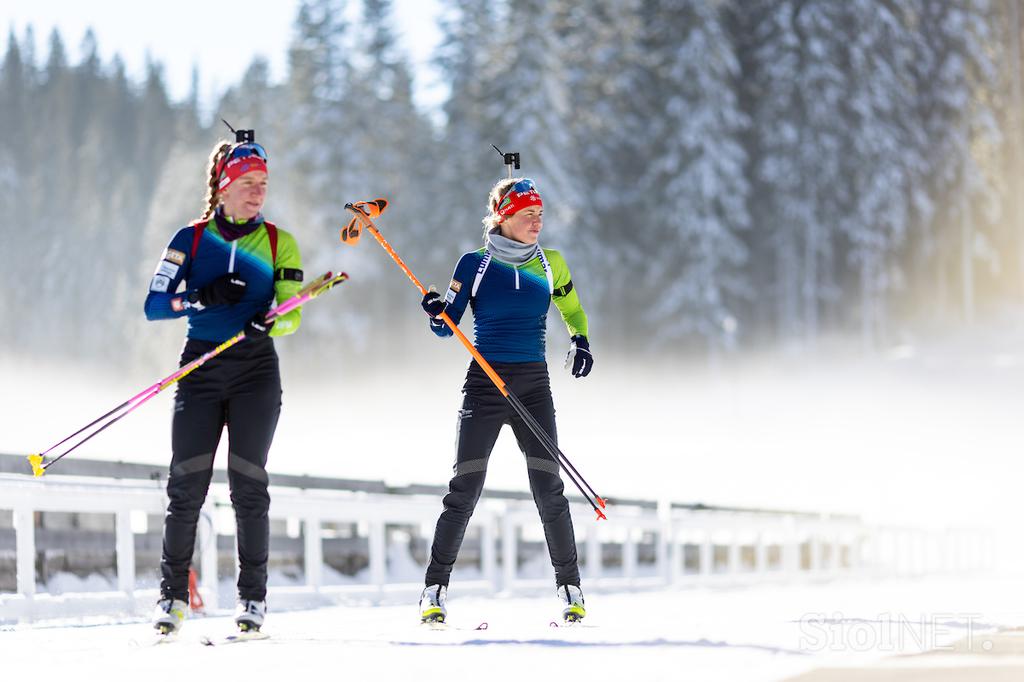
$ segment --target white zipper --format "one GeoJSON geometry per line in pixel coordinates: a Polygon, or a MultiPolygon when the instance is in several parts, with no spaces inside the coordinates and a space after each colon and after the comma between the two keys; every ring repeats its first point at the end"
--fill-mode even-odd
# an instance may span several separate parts
{"type": "Polygon", "coordinates": [[[235,257],[237,244],[237,240],[231,242],[231,248],[229,262],[228,272],[234,272],[235,268],[235,257]]]}
{"type": "Polygon", "coordinates": [[[520,286],[519,285],[519,270],[517,265],[514,269],[515,271],[515,290],[519,290],[520,286]]]}

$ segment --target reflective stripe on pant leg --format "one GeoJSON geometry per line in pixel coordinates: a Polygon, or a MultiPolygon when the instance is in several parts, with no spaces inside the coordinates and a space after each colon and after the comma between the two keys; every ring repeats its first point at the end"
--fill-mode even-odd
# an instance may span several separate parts
{"type": "Polygon", "coordinates": [[[214,456],[213,452],[192,457],[171,465],[170,477],[182,476],[209,470],[213,469],[214,456]]]}
{"type": "Polygon", "coordinates": [[[256,481],[266,486],[269,482],[269,478],[266,470],[262,467],[249,461],[241,456],[233,452],[229,452],[228,459],[228,470],[256,481]]]}
{"type": "Polygon", "coordinates": [[[558,477],[560,473],[560,467],[558,463],[549,458],[545,459],[537,457],[526,457],[527,468],[545,472],[558,477]]]}

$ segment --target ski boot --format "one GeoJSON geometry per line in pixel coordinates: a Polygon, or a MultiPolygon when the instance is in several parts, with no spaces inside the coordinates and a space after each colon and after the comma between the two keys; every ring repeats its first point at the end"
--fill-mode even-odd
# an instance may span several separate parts
{"type": "Polygon", "coordinates": [[[586,615],[586,610],[584,606],[584,600],[580,586],[574,585],[561,585],[556,588],[556,593],[563,606],[562,616],[564,624],[572,624],[580,622],[586,615]]]}
{"type": "Polygon", "coordinates": [[[189,606],[184,600],[164,598],[159,600],[153,615],[153,626],[160,635],[173,635],[178,632],[188,612],[189,606]]]}
{"type": "Polygon", "coordinates": [[[265,601],[240,599],[236,606],[234,620],[241,633],[254,632],[258,632],[263,625],[267,608],[265,601]]]}
{"type": "Polygon", "coordinates": [[[426,587],[423,591],[420,598],[421,624],[438,625],[444,625],[446,616],[446,605],[445,607],[447,587],[442,585],[432,585],[426,587]]]}

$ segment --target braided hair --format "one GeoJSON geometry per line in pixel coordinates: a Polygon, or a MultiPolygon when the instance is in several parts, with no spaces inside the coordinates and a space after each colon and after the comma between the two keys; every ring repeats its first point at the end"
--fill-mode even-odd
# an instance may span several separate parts
{"type": "Polygon", "coordinates": [[[488,215],[485,216],[482,221],[484,228],[483,237],[486,243],[487,234],[494,229],[498,227],[501,219],[497,212],[498,203],[505,194],[511,187],[525,178],[504,178],[496,183],[489,192],[488,199],[488,215]]]}
{"type": "Polygon", "coordinates": [[[233,145],[229,141],[221,140],[214,146],[209,158],[207,174],[208,178],[208,184],[206,198],[206,206],[200,221],[206,221],[210,219],[220,202],[218,194],[219,175],[217,172],[217,168],[224,155],[226,155],[233,145]]]}

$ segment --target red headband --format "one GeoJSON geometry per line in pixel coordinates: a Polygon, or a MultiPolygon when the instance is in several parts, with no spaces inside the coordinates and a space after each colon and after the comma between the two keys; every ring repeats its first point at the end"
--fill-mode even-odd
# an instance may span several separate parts
{"type": "Polygon", "coordinates": [[[218,186],[218,191],[223,191],[232,183],[243,175],[252,172],[259,171],[267,173],[268,171],[266,162],[258,156],[253,155],[238,158],[230,159],[222,171],[220,175],[218,186]]]}
{"type": "Polygon", "coordinates": [[[521,182],[515,185],[499,200],[496,212],[499,217],[499,223],[509,216],[531,206],[542,207],[543,203],[541,198],[531,181],[524,187],[525,183],[521,182]]]}

